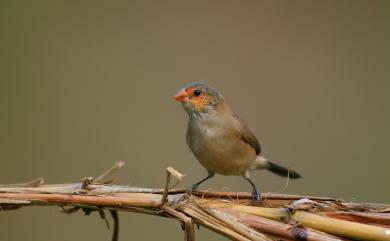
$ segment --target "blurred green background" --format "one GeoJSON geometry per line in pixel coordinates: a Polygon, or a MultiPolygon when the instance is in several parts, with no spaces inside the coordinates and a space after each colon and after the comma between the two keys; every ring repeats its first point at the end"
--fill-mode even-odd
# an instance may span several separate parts
{"type": "MultiPolygon", "coordinates": [[[[261,142],[265,155],[300,171],[304,178],[290,184],[283,192],[341,198],[348,201],[390,203],[389,185],[390,87],[390,1],[131,1],[0,1],[0,7],[0,164],[0,183],[25,182],[41,175],[49,183],[77,182],[84,176],[96,176],[109,167],[117,160],[125,160],[127,164],[122,172],[118,183],[138,186],[161,188],[165,180],[165,168],[169,165],[186,174],[185,187],[207,174],[186,147],[185,136],[187,117],[181,107],[171,97],[187,80],[203,80],[220,89],[234,110],[244,119],[261,142]]],[[[33,241],[110,240],[111,234],[96,214],[86,218],[80,214],[66,216],[57,207],[36,207],[0,213],[0,240],[33,241]]],[[[121,240],[183,240],[183,234],[177,222],[157,217],[121,212],[121,240]]],[[[242,178],[218,176],[201,187],[219,190],[250,191],[250,187],[242,178]]],[[[286,180],[264,172],[252,173],[253,179],[264,192],[278,192],[285,186],[286,180]]],[[[196,233],[198,240],[226,240],[202,227],[196,233]]]]}

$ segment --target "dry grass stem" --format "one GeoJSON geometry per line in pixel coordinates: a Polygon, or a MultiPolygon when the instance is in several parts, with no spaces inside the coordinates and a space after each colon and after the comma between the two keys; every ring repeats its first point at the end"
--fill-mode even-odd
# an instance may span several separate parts
{"type": "Polygon", "coordinates": [[[117,172],[123,167],[124,162],[117,162],[114,166],[96,178],[83,178],[82,182],[77,183],[46,185],[41,178],[26,183],[18,184],[0,185],[0,210],[11,210],[27,206],[57,206],[62,207],[65,213],[72,213],[81,210],[85,212],[98,211],[102,218],[107,219],[104,210],[109,210],[114,221],[114,227],[113,240],[118,240],[119,226],[118,211],[134,212],[171,218],[178,220],[182,225],[184,232],[184,240],[189,241],[195,241],[194,223],[210,229],[232,240],[257,240],[261,241],[284,240],[331,241],[350,239],[357,240],[390,240],[390,205],[386,204],[358,203],[350,203],[330,198],[265,193],[260,203],[251,202],[251,193],[233,192],[199,191],[190,196],[182,189],[171,189],[171,176],[182,182],[184,175],[169,166],[166,171],[167,175],[164,188],[157,189],[138,187],[111,185],[106,184],[116,179],[117,172]]]}

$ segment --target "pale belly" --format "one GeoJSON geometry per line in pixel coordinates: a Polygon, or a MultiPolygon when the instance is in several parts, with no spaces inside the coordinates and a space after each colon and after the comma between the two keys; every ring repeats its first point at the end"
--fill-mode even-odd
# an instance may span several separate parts
{"type": "Polygon", "coordinates": [[[249,170],[253,164],[256,158],[256,154],[253,148],[239,138],[221,134],[216,134],[215,130],[206,130],[195,136],[191,136],[191,140],[190,147],[196,157],[203,166],[208,170],[224,175],[243,175],[245,171],[249,170]]]}

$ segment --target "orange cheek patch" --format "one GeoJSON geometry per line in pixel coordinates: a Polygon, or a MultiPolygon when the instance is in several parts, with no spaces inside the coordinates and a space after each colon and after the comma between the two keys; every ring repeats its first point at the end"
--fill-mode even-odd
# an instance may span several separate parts
{"type": "Polygon", "coordinates": [[[202,102],[201,98],[194,98],[193,97],[192,102],[197,112],[199,112],[204,106],[203,102],[202,102]]]}
{"type": "Polygon", "coordinates": [[[202,95],[198,97],[194,97],[192,98],[192,102],[196,110],[197,111],[199,112],[206,107],[207,107],[212,100],[212,98],[211,96],[206,94],[202,94],[202,95]]]}

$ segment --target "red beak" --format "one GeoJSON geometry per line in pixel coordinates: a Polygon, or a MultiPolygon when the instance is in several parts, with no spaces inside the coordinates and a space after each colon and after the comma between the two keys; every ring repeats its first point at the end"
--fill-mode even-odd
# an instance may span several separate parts
{"type": "Polygon", "coordinates": [[[178,101],[184,103],[189,101],[188,94],[185,89],[182,89],[178,91],[173,98],[178,101]]]}

